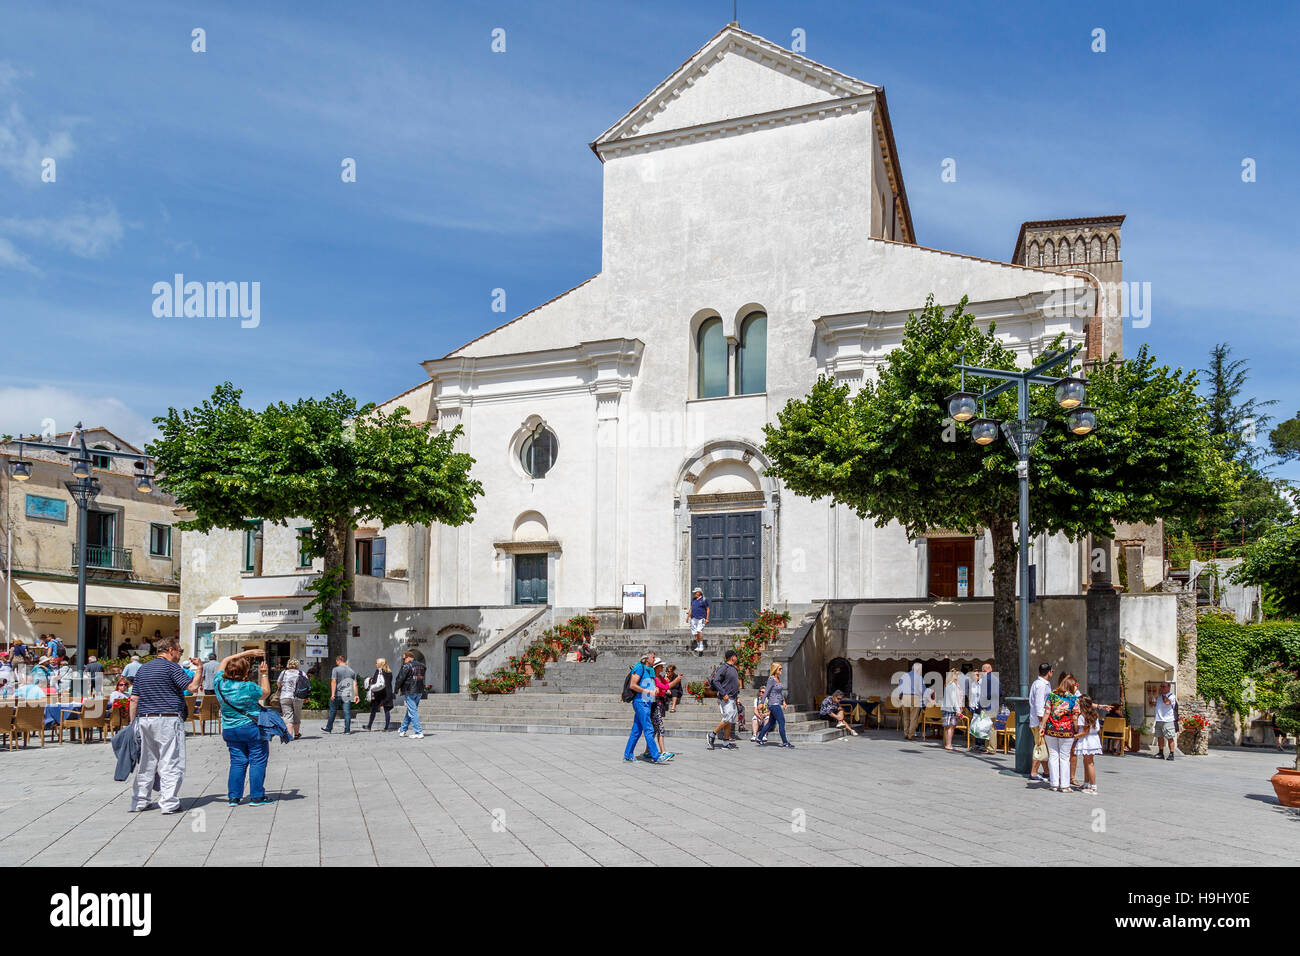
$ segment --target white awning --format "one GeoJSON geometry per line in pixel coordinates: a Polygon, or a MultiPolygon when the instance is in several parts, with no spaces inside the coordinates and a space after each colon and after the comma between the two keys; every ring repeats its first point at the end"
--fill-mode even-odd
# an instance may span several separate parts
{"type": "Polygon", "coordinates": [[[215,631],[213,636],[218,639],[231,638],[243,639],[248,638],[271,638],[279,636],[291,639],[303,637],[308,634],[323,633],[316,623],[311,623],[259,623],[233,624],[215,631]]]}
{"type": "Polygon", "coordinates": [[[218,620],[226,618],[237,619],[238,611],[238,604],[234,599],[228,596],[223,596],[206,607],[196,615],[196,619],[203,621],[218,620]]]}
{"type": "Polygon", "coordinates": [[[910,602],[876,602],[857,604],[851,612],[846,635],[847,658],[868,660],[949,659],[985,660],[993,657],[993,604],[987,601],[957,602],[914,601],[910,602]]]}
{"type": "Polygon", "coordinates": [[[1161,659],[1149,652],[1129,641],[1123,641],[1123,648],[1126,654],[1130,654],[1172,678],[1175,669],[1174,665],[1161,659]]]}
{"type": "MultiPolygon", "coordinates": [[[[146,588],[127,587],[97,583],[86,585],[86,612],[102,614],[127,613],[160,616],[179,616],[179,608],[168,605],[178,604],[179,595],[175,592],[146,588]]],[[[78,604],[78,587],[75,582],[55,581],[16,578],[14,583],[20,592],[20,600],[25,594],[27,604],[36,609],[55,611],[76,611],[78,604]]]]}

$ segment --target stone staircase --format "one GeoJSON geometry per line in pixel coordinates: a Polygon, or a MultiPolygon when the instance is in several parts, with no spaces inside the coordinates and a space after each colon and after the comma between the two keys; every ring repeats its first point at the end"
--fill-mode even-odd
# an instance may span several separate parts
{"type": "MultiPolygon", "coordinates": [[[[625,673],[646,649],[654,650],[659,659],[676,666],[685,683],[705,680],[732,642],[737,629],[709,628],[704,633],[706,652],[702,658],[690,651],[690,630],[652,630],[598,631],[592,644],[599,654],[597,661],[581,663],[558,662],[547,665],[544,679],[534,678],[530,686],[506,695],[480,695],[476,701],[467,694],[430,696],[420,705],[421,720],[426,730],[461,730],[626,736],[631,728],[632,708],[619,697],[625,673]]],[[[665,715],[665,737],[704,739],[720,720],[717,701],[711,697],[700,702],[686,694],[675,712],[665,715]]],[[[822,742],[839,738],[845,732],[831,728],[813,712],[801,708],[786,707],[787,736],[793,744],[822,742]]],[[[783,632],[779,639],[768,646],[751,688],[741,688],[747,723],[740,741],[748,744],[754,689],[766,683],[767,664],[789,641],[789,632],[783,632]]],[[[769,741],[779,739],[774,729],[769,741]]]]}

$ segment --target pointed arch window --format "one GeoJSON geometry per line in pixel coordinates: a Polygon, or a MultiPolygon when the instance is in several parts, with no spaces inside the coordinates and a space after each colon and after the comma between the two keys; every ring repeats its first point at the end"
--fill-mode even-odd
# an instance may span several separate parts
{"type": "Polygon", "coordinates": [[[728,393],[727,354],[728,350],[720,318],[711,318],[701,325],[697,334],[697,398],[725,397],[728,393]]]}
{"type": "Polygon", "coordinates": [[[737,394],[754,394],[766,392],[766,368],[767,352],[766,331],[767,317],[765,312],[753,312],[745,318],[741,324],[740,344],[737,353],[737,394]]]}

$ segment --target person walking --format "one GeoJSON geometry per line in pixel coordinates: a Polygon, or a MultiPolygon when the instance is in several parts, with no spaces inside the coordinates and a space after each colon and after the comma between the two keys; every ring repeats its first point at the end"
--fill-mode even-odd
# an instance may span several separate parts
{"type": "Polygon", "coordinates": [[[348,665],[344,655],[338,655],[335,660],[335,665],[331,674],[331,696],[329,704],[327,721],[323,730],[326,734],[332,733],[337,711],[341,706],[344,716],[344,734],[350,733],[351,711],[352,706],[360,702],[357,690],[357,673],[348,665]]]}
{"type": "Polygon", "coordinates": [[[257,717],[262,699],[270,694],[268,669],[263,649],[250,649],[220,661],[213,688],[221,709],[222,735],[228,749],[230,760],[228,776],[228,806],[236,808],[242,800],[246,776],[251,806],[266,806],[272,802],[265,794],[264,784],[269,751],[269,740],[263,740],[257,717]],[[249,680],[252,660],[258,660],[258,681],[249,680]]]}
{"type": "Polygon", "coordinates": [[[769,677],[765,685],[767,706],[769,713],[768,720],[759,735],[757,743],[761,746],[765,745],[767,735],[774,726],[779,730],[782,748],[793,749],[794,745],[787,740],[784,710],[786,690],[781,681],[783,666],[781,662],[773,662],[769,669],[769,677]]]}
{"type": "Polygon", "coordinates": [[[953,751],[953,739],[956,727],[961,715],[964,704],[962,690],[961,672],[954,667],[947,672],[941,705],[941,717],[944,730],[944,750],[953,751]]]}
{"type": "MultiPolygon", "coordinates": [[[[212,695],[217,672],[220,670],[220,664],[214,651],[210,652],[207,658],[202,665],[203,693],[204,696],[212,695]]],[[[200,701],[200,708],[203,703],[200,701]]]]}
{"type": "Polygon", "coordinates": [[[1046,699],[1040,728],[1048,747],[1049,786],[1053,792],[1073,792],[1070,783],[1070,759],[1077,731],[1078,706],[1077,685],[1072,676],[1065,673],[1054,692],[1050,693],[1046,699]]]}
{"type": "Polygon", "coordinates": [[[370,700],[369,718],[366,727],[367,731],[371,731],[378,709],[382,706],[384,713],[384,722],[383,731],[389,731],[391,723],[391,712],[394,700],[393,677],[385,658],[377,658],[375,672],[367,681],[366,685],[370,700]]]}
{"type": "Polygon", "coordinates": [[[924,681],[922,673],[922,662],[918,660],[913,662],[909,670],[900,675],[896,690],[902,719],[901,723],[904,739],[913,741],[922,714],[924,699],[924,681]]]}
{"type": "Polygon", "coordinates": [[[1169,682],[1161,683],[1156,699],[1154,715],[1154,732],[1158,748],[1157,759],[1165,759],[1165,746],[1168,741],[1168,760],[1173,761],[1175,756],[1176,712],[1176,704],[1169,682]]]}
{"type": "Polygon", "coordinates": [[[710,603],[699,586],[692,591],[692,600],[688,616],[688,622],[690,627],[692,642],[692,650],[699,656],[703,656],[704,650],[702,631],[707,626],[711,613],[710,603]]]}
{"type": "Polygon", "coordinates": [[[739,692],[740,680],[736,664],[738,660],[738,652],[733,648],[726,651],[723,664],[717,668],[710,680],[710,684],[717,694],[722,719],[716,728],[708,734],[708,749],[715,750],[717,734],[722,734],[723,742],[721,746],[727,749],[736,749],[738,745],[730,739],[733,726],[737,719],[736,699],[739,692]]]}
{"type": "Polygon", "coordinates": [[[406,650],[403,655],[403,661],[396,678],[396,692],[403,695],[405,711],[397,736],[415,739],[423,739],[422,727],[418,711],[418,705],[423,695],[426,670],[424,663],[418,660],[413,650],[406,650]]]}
{"type": "MultiPolygon", "coordinates": [[[[1034,735],[1036,748],[1038,743],[1042,742],[1041,726],[1047,698],[1051,691],[1050,681],[1054,670],[1049,662],[1041,662],[1038,668],[1039,675],[1030,688],[1028,697],[1029,701],[1030,726],[1034,735]]],[[[1040,766],[1045,774],[1048,770],[1046,761],[1031,761],[1030,781],[1036,783],[1041,782],[1042,778],[1039,774],[1040,766]]]]}
{"type": "Polygon", "coordinates": [[[628,681],[628,688],[635,695],[632,701],[633,711],[633,724],[626,744],[623,760],[628,763],[636,761],[635,750],[638,740],[644,737],[650,762],[660,764],[669,762],[675,755],[661,752],[654,738],[652,718],[651,713],[657,693],[654,672],[655,654],[647,650],[632,668],[628,681]]]}
{"type": "Polygon", "coordinates": [[[149,800],[156,776],[160,795],[157,805],[165,815],[180,811],[180,790],[184,777],[186,757],[184,720],[185,710],[185,691],[193,692],[201,686],[201,670],[195,660],[195,674],[192,678],[179,666],[180,648],[178,640],[160,640],[157,656],[136,671],[131,693],[130,720],[136,723],[140,746],[140,753],[134,780],[130,812],[139,812],[153,808],[149,800]]]}
{"type": "Polygon", "coordinates": [[[297,659],[290,659],[278,676],[277,681],[281,714],[295,741],[301,738],[301,720],[304,698],[298,696],[300,683],[309,685],[309,678],[301,668],[301,662],[297,659]]]}

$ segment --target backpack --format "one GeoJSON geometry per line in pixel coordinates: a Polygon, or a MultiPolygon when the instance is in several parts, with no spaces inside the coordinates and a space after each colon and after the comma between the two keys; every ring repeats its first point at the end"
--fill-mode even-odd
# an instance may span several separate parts
{"type": "Polygon", "coordinates": [[[631,689],[631,679],[635,668],[629,668],[628,672],[623,681],[621,693],[621,700],[625,703],[633,703],[639,695],[631,689]]]}
{"type": "Polygon", "coordinates": [[[306,700],[311,694],[310,679],[305,673],[299,670],[297,673],[297,679],[293,691],[293,695],[295,699],[306,700]]]}

